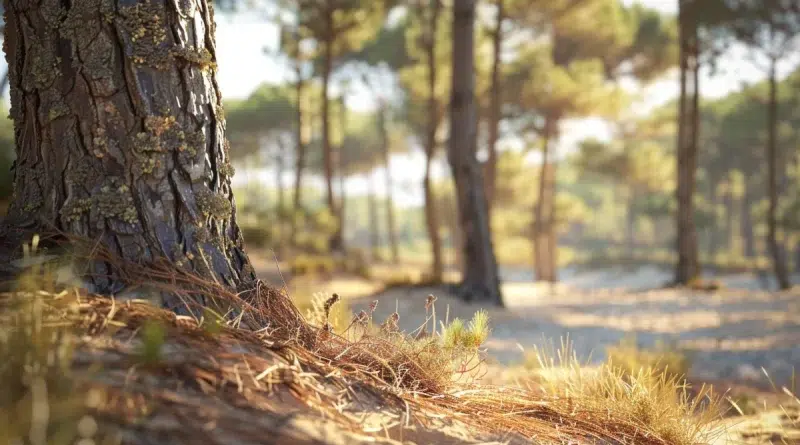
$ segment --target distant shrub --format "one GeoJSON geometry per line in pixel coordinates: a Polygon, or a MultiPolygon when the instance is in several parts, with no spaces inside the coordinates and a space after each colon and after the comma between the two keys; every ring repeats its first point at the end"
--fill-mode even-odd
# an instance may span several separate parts
{"type": "Polygon", "coordinates": [[[629,336],[622,339],[617,345],[613,345],[606,348],[609,364],[613,368],[618,369],[625,375],[636,375],[644,371],[651,371],[656,374],[664,374],[676,378],[685,378],[690,368],[690,360],[685,354],[674,346],[662,341],[656,342],[654,348],[646,349],[639,346],[634,336],[629,336]]]}
{"type": "Polygon", "coordinates": [[[350,249],[347,253],[340,261],[340,269],[348,273],[353,274],[366,279],[371,279],[370,266],[365,253],[362,249],[350,249]]]}
{"type": "Polygon", "coordinates": [[[295,276],[299,276],[315,274],[330,274],[336,271],[336,262],[332,257],[324,255],[300,254],[294,257],[289,263],[289,269],[291,274],[295,276]]]}

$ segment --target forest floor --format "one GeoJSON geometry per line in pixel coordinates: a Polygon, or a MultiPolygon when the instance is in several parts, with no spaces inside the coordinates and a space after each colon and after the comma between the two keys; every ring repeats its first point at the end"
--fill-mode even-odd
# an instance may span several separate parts
{"type": "MultiPolygon", "coordinates": [[[[800,401],[781,404],[779,400],[787,401],[783,386],[795,395],[794,372],[800,365],[800,289],[786,292],[760,292],[755,277],[743,276],[723,277],[721,281],[734,287],[708,292],[685,289],[645,289],[648,283],[658,285],[659,273],[646,269],[621,276],[618,271],[597,271],[571,276],[567,284],[552,286],[519,280],[503,285],[506,309],[488,308],[454,299],[445,288],[402,286],[384,289],[380,283],[356,277],[333,277],[304,284],[301,288],[340,294],[354,312],[366,308],[372,300],[380,301],[374,317],[382,320],[397,310],[402,330],[412,331],[420,326],[426,317],[425,302],[428,295],[436,295],[438,318],[469,320],[477,309],[487,309],[492,320],[492,333],[486,344],[489,367],[483,378],[484,383],[505,385],[519,383],[535,348],[551,349],[567,338],[580,361],[590,366],[605,362],[607,349],[632,336],[642,349],[665,344],[685,355],[689,361],[688,377],[693,384],[708,383],[738,402],[731,411],[737,415],[725,421],[732,426],[729,437],[720,439],[720,443],[800,443],[800,414],[787,412],[786,406],[800,408],[800,401]]],[[[263,276],[273,275],[277,267],[262,264],[263,276]]]]}
{"type": "MultiPolygon", "coordinates": [[[[798,294],[726,290],[710,293],[670,290],[644,291],[587,289],[579,286],[539,286],[521,280],[505,285],[506,309],[485,308],[453,299],[446,288],[385,286],[397,268],[373,267],[372,280],[350,276],[290,277],[253,254],[254,264],[263,280],[277,287],[286,285],[292,299],[268,286],[259,286],[241,297],[223,286],[165,269],[151,269],[126,262],[126,271],[135,283],[179,295],[199,294],[218,302],[242,304],[241,319],[216,324],[213,310],[197,317],[178,316],[133,296],[102,297],[74,287],[49,290],[48,283],[62,279],[62,268],[34,267],[17,281],[18,290],[0,295],[0,444],[25,442],[65,445],[82,436],[80,443],[149,445],[198,443],[253,444],[544,444],[661,445],[800,444],[800,400],[796,397],[790,369],[798,360],[798,294]],[[424,322],[428,295],[435,294],[436,320],[470,319],[478,309],[487,309],[493,327],[483,363],[467,371],[467,363],[450,341],[481,330],[441,330],[433,337],[407,336],[381,321],[397,310],[400,328],[411,332],[424,322]],[[604,364],[604,354],[628,333],[637,333],[644,348],[667,336],[688,356],[689,389],[650,362],[645,373],[604,364]],[[325,323],[310,324],[301,316],[313,293],[335,293],[344,300],[334,305],[345,321],[377,299],[376,311],[359,333],[349,331],[327,314],[333,299],[325,300],[325,323]],[[547,364],[554,353],[534,347],[556,343],[567,335],[581,364],[566,357],[565,366],[547,364]],[[713,383],[715,398],[702,383],[713,383]]],[[[645,364],[647,355],[635,352],[633,364],[645,364]]]]}

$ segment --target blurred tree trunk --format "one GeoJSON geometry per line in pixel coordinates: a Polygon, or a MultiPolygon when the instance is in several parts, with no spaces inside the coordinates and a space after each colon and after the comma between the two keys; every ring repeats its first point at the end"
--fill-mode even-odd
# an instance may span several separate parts
{"type": "Polygon", "coordinates": [[[780,289],[789,289],[791,284],[786,263],[785,253],[778,241],[777,236],[778,176],[777,130],[778,108],[777,59],[771,58],[769,73],[769,97],[767,117],[768,126],[767,141],[768,183],[768,191],[769,205],[767,219],[768,230],[767,241],[768,250],[772,259],[774,273],[780,289]]]}
{"type": "MultiPolygon", "coordinates": [[[[13,0],[5,2],[6,16],[5,50],[9,68],[11,99],[16,141],[15,193],[1,238],[5,241],[24,231],[47,231],[52,228],[66,233],[96,240],[113,253],[130,262],[147,263],[164,258],[180,268],[240,290],[256,280],[236,220],[235,203],[231,188],[231,168],[215,68],[214,18],[208,2],[130,1],[116,8],[94,1],[41,3],[13,0]]],[[[117,270],[105,262],[94,262],[86,275],[96,293],[115,294],[125,287],[117,270]]],[[[163,306],[185,314],[186,306],[177,296],[162,295],[163,306]]],[[[210,303],[197,297],[200,304],[210,303]]]]}
{"type": "Polygon", "coordinates": [[[299,63],[296,69],[297,80],[295,84],[296,106],[295,124],[296,126],[296,158],[293,203],[293,210],[290,214],[291,220],[291,245],[296,244],[298,218],[296,214],[302,207],[302,185],[303,177],[306,161],[306,148],[304,134],[304,113],[303,104],[305,83],[302,77],[302,75],[299,63]]]}
{"type": "Polygon", "coordinates": [[[496,24],[492,34],[493,52],[493,59],[491,73],[490,103],[488,121],[488,141],[487,145],[488,157],[485,166],[485,182],[486,196],[490,220],[496,185],[497,157],[497,143],[499,130],[501,97],[501,87],[500,76],[502,41],[502,26],[505,19],[504,0],[496,0],[496,24]]]}
{"type": "Polygon", "coordinates": [[[476,158],[476,132],[477,128],[474,86],[475,71],[474,66],[474,33],[476,0],[461,0],[453,4],[452,39],[453,43],[452,62],[452,78],[448,158],[455,183],[456,195],[463,238],[463,255],[465,266],[462,271],[461,296],[468,301],[472,300],[502,306],[498,268],[494,252],[489,225],[487,205],[480,166],[476,158]]]}
{"type": "MultiPolygon", "coordinates": [[[[735,199],[731,190],[728,191],[723,198],[723,202],[725,217],[725,224],[722,236],[725,241],[727,250],[731,253],[735,244],[733,241],[733,237],[735,226],[734,216],[735,212],[735,199]]],[[[716,250],[712,253],[717,254],[716,250]]]]}
{"type": "MultiPolygon", "coordinates": [[[[708,191],[708,200],[714,216],[713,215],[714,224],[712,224],[705,229],[708,240],[706,253],[712,260],[718,251],[720,238],[725,236],[727,229],[727,224],[716,224],[718,217],[717,210],[719,203],[719,197],[716,191],[716,184],[719,182],[714,178],[709,178],[708,191]]],[[[726,201],[723,197],[723,205],[726,201]]]]}
{"type": "Polygon", "coordinates": [[[325,21],[326,31],[325,40],[321,42],[323,46],[322,69],[321,75],[322,81],[321,113],[322,125],[322,140],[323,158],[326,187],[326,203],[331,214],[337,221],[337,228],[329,240],[329,247],[332,252],[341,252],[343,248],[342,231],[344,225],[336,205],[333,188],[335,160],[331,141],[330,118],[330,103],[329,96],[330,78],[332,71],[333,57],[334,31],[333,10],[329,2],[326,2],[323,20],[325,21]]]}
{"type": "Polygon", "coordinates": [[[632,188],[629,192],[629,197],[627,205],[626,220],[626,241],[628,256],[632,258],[634,254],[636,240],[635,239],[635,227],[636,223],[635,204],[637,195],[635,190],[632,188]]]}
{"type": "Polygon", "coordinates": [[[696,185],[697,154],[699,130],[699,48],[697,23],[694,16],[689,13],[687,6],[689,0],[679,0],[680,86],[677,159],[678,180],[676,190],[676,199],[678,204],[677,219],[677,247],[678,259],[675,275],[675,284],[685,285],[700,276],[700,269],[698,257],[697,234],[694,217],[694,197],[696,185]]]}
{"type": "Polygon", "coordinates": [[[555,168],[550,159],[553,141],[556,137],[555,130],[557,120],[547,116],[543,135],[542,160],[538,197],[535,207],[533,244],[534,250],[534,264],[536,280],[554,283],[557,279],[555,267],[556,255],[554,251],[555,243],[551,240],[554,236],[555,186],[555,168]]]}
{"type": "Polygon", "coordinates": [[[346,190],[347,168],[347,159],[345,151],[345,140],[347,136],[347,116],[348,112],[344,93],[339,99],[340,110],[341,108],[340,123],[341,142],[335,153],[335,157],[337,162],[339,189],[339,195],[338,215],[339,225],[337,229],[338,233],[336,236],[339,238],[341,249],[345,251],[346,247],[344,234],[346,221],[346,210],[347,197],[346,190]]]}
{"type": "Polygon", "coordinates": [[[370,173],[370,183],[368,195],[369,217],[369,232],[370,256],[375,262],[380,260],[379,250],[380,242],[378,208],[377,198],[375,193],[377,189],[376,179],[377,175],[370,173]]]}
{"type": "Polygon", "coordinates": [[[752,203],[751,193],[746,182],[745,183],[742,199],[741,218],[741,235],[743,239],[744,249],[744,256],[748,258],[755,257],[756,253],[754,230],[751,211],[752,203]]]}
{"type": "Polygon", "coordinates": [[[381,100],[378,112],[378,124],[381,141],[381,151],[383,159],[385,175],[386,195],[387,227],[392,263],[399,264],[399,252],[395,216],[395,208],[393,198],[393,180],[390,165],[390,142],[386,119],[386,105],[385,101],[381,100]]]}
{"type": "Polygon", "coordinates": [[[276,174],[275,179],[275,185],[277,194],[276,213],[276,223],[278,230],[276,251],[281,251],[285,246],[285,233],[284,229],[286,206],[285,193],[283,185],[283,173],[285,170],[285,156],[286,150],[282,141],[279,137],[277,141],[278,148],[278,152],[275,159],[276,174]]]}
{"type": "Polygon", "coordinates": [[[441,0],[430,0],[430,21],[426,28],[426,38],[425,42],[427,57],[428,83],[428,116],[425,147],[426,163],[423,184],[425,200],[425,211],[426,227],[431,245],[432,264],[430,273],[433,281],[442,282],[444,269],[443,262],[442,244],[439,232],[439,221],[437,209],[435,204],[436,200],[431,179],[431,172],[432,162],[436,153],[437,142],[436,134],[439,127],[439,103],[436,96],[437,75],[436,54],[436,39],[441,8],[441,0]]]}

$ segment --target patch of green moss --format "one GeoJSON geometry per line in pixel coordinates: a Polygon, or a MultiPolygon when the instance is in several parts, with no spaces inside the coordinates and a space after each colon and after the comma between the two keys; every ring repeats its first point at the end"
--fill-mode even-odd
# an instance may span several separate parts
{"type": "Polygon", "coordinates": [[[108,149],[109,141],[106,132],[105,128],[99,126],[95,131],[95,135],[93,138],[93,144],[94,146],[92,152],[93,155],[98,158],[103,158],[108,149]]]}
{"type": "Polygon", "coordinates": [[[167,35],[166,26],[163,19],[165,12],[156,2],[139,3],[134,6],[120,8],[121,24],[129,34],[133,47],[132,61],[136,64],[142,66],[148,66],[158,69],[165,69],[170,65],[171,56],[167,43],[167,35]]]}
{"type": "Polygon", "coordinates": [[[60,60],[52,51],[47,48],[52,43],[47,39],[43,39],[44,44],[38,41],[32,42],[28,51],[30,52],[28,61],[29,65],[29,75],[25,77],[23,81],[26,90],[42,89],[49,88],[60,75],[58,68],[60,60]]]}
{"type": "Polygon", "coordinates": [[[54,29],[58,29],[62,20],[66,15],[66,11],[59,0],[45,0],[40,3],[39,10],[42,18],[49,28],[54,29]]]}
{"type": "Polygon", "coordinates": [[[134,148],[134,152],[137,156],[139,170],[144,174],[152,174],[158,169],[163,166],[163,156],[158,155],[168,151],[170,147],[180,147],[181,141],[183,134],[178,125],[174,116],[148,116],[144,122],[144,131],[137,133],[133,142],[134,148]]]}
{"type": "Polygon", "coordinates": [[[211,53],[206,49],[196,50],[183,47],[175,48],[171,51],[172,56],[185,61],[191,65],[195,66],[203,70],[212,70],[216,69],[216,63],[211,53]]]}
{"type": "Polygon", "coordinates": [[[88,198],[74,198],[66,201],[60,212],[64,220],[68,223],[80,220],[84,214],[88,214],[92,207],[92,199],[88,198]]]}
{"type": "Polygon", "coordinates": [[[94,171],[88,159],[81,159],[76,162],[74,166],[69,169],[66,180],[69,185],[84,185],[93,177],[94,171]]]}
{"type": "Polygon", "coordinates": [[[66,103],[62,99],[58,99],[52,104],[50,109],[48,113],[48,117],[49,121],[53,121],[61,117],[66,116],[70,114],[70,110],[66,103]]]}
{"type": "Polygon", "coordinates": [[[228,161],[222,163],[219,167],[219,173],[222,177],[227,178],[231,178],[233,177],[235,173],[235,169],[232,164],[228,161]]]}
{"type": "Polygon", "coordinates": [[[229,218],[232,212],[232,207],[230,201],[225,197],[208,189],[204,188],[196,193],[196,201],[198,209],[205,217],[212,217],[223,220],[229,218]]]}
{"type": "Polygon", "coordinates": [[[209,229],[203,225],[201,223],[196,229],[194,233],[194,237],[195,242],[200,243],[206,243],[211,239],[211,235],[209,229]]]}
{"type": "Polygon", "coordinates": [[[92,203],[100,215],[106,218],[116,218],[129,224],[134,224],[138,221],[138,216],[130,189],[118,178],[111,178],[108,183],[102,186],[99,191],[92,196],[92,203]]]}

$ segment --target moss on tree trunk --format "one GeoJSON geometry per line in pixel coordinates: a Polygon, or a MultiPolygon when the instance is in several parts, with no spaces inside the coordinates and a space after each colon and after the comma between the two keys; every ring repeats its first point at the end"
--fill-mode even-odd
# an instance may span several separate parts
{"type": "MultiPolygon", "coordinates": [[[[215,74],[216,54],[212,6],[205,0],[195,2],[154,0],[44,0],[38,3],[21,0],[7,0],[6,9],[5,51],[9,67],[11,100],[16,139],[15,193],[10,207],[5,234],[20,228],[36,230],[54,228],[67,233],[97,240],[123,259],[139,263],[165,258],[178,267],[236,288],[254,280],[254,274],[242,245],[242,237],[236,223],[235,204],[231,188],[232,175],[220,93],[215,74]]],[[[113,269],[100,263],[94,265],[92,282],[98,292],[115,293],[123,287],[113,269]]],[[[175,301],[163,302],[174,309],[175,301]]]]}

